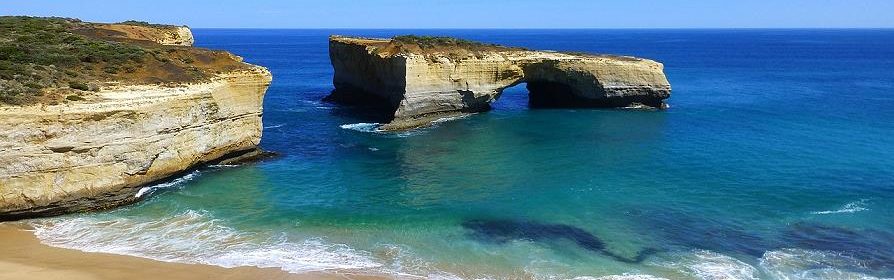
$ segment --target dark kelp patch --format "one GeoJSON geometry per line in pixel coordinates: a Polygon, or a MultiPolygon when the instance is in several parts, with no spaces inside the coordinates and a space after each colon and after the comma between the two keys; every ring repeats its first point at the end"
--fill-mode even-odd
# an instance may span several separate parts
{"type": "Polygon", "coordinates": [[[522,220],[500,219],[473,219],[462,222],[462,227],[470,231],[469,236],[473,239],[486,243],[503,244],[512,241],[527,241],[539,243],[549,243],[554,244],[560,241],[570,241],[585,250],[602,254],[624,263],[639,263],[649,256],[659,251],[654,249],[645,249],[632,258],[625,257],[606,250],[605,243],[596,236],[581,228],[564,224],[553,224],[522,220]]]}
{"type": "Polygon", "coordinates": [[[884,278],[894,276],[894,234],[882,231],[869,229],[851,229],[814,223],[801,222],[793,224],[783,232],[780,239],[782,246],[805,249],[838,252],[846,256],[856,259],[861,262],[860,267],[850,268],[854,270],[868,269],[867,273],[874,274],[882,273],[884,278]]]}

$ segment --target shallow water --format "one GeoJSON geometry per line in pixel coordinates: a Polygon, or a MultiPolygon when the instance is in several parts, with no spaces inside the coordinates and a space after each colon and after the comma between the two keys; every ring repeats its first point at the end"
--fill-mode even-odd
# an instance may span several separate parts
{"type": "Polygon", "coordinates": [[[145,192],[146,202],[110,212],[70,216],[36,221],[37,235],[46,243],[85,250],[142,256],[161,260],[229,266],[278,267],[291,272],[334,269],[391,274],[402,278],[589,279],[610,276],[634,279],[869,279],[894,276],[894,115],[894,30],[243,30],[198,30],[194,31],[199,46],[233,51],[253,63],[268,66],[275,76],[265,101],[263,148],[284,154],[278,159],[241,167],[213,166],[145,192]],[[330,33],[379,37],[408,33],[446,35],[529,48],[637,55],[662,61],[674,89],[668,111],[528,109],[524,85],[508,89],[490,112],[438,123],[435,127],[400,134],[375,132],[376,118],[362,110],[320,102],[332,88],[326,38],[330,33]]]}

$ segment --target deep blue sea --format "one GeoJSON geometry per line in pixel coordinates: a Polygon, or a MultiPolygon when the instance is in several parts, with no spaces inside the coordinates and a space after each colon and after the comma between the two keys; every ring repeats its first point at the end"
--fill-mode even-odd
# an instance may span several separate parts
{"type": "Polygon", "coordinates": [[[167,261],[232,266],[276,267],[295,273],[319,270],[393,275],[397,278],[472,279],[863,279],[894,277],[894,30],[199,30],[195,30],[197,46],[230,51],[271,70],[275,78],[265,98],[263,148],[280,153],[280,158],[244,166],[212,166],[153,188],[152,196],[142,203],[109,212],[73,215],[34,222],[39,236],[46,243],[69,248],[140,256],[167,261]],[[673,88],[669,111],[644,111],[593,109],[528,109],[525,85],[508,89],[490,112],[441,122],[433,127],[402,133],[376,133],[363,110],[320,101],[333,89],[326,39],[331,34],[385,37],[406,34],[443,35],[535,49],[633,55],[661,61],[673,88]]]}

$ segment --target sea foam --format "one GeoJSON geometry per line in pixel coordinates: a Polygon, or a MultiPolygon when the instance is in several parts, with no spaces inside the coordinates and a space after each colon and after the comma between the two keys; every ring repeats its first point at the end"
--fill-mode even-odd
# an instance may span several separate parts
{"type": "Polygon", "coordinates": [[[367,253],[355,250],[345,245],[328,243],[324,239],[314,238],[296,242],[288,240],[285,236],[266,236],[238,231],[222,224],[220,220],[210,218],[206,212],[189,210],[179,214],[156,220],[146,221],[127,218],[99,218],[95,215],[75,218],[57,218],[32,222],[35,234],[43,243],[53,246],[91,252],[99,252],[134,256],[169,262],[205,264],[226,267],[251,266],[265,268],[279,268],[285,271],[295,273],[326,270],[355,270],[377,268],[383,266],[367,253]]]}
{"type": "Polygon", "coordinates": [[[734,280],[759,279],[758,270],[754,267],[744,262],[733,257],[706,250],[695,250],[688,252],[676,253],[656,261],[649,263],[653,265],[670,268],[689,274],[698,279],[725,279],[734,280]]]}
{"type": "Polygon", "coordinates": [[[382,132],[377,128],[381,127],[379,123],[356,123],[354,124],[345,124],[340,126],[340,128],[344,129],[357,131],[362,132],[382,132]]]}
{"type": "Polygon", "coordinates": [[[139,198],[145,195],[150,195],[156,191],[162,189],[166,189],[180,186],[187,182],[188,182],[200,175],[200,171],[197,170],[175,179],[171,181],[164,183],[157,184],[141,188],[135,195],[135,197],[139,198]]]}
{"type": "Polygon", "coordinates": [[[835,252],[798,249],[783,249],[766,252],[760,260],[760,266],[766,273],[776,279],[796,280],[819,279],[848,279],[875,280],[880,278],[856,272],[850,271],[853,269],[862,269],[862,265],[861,261],[843,254],[835,252]]]}
{"type": "Polygon", "coordinates": [[[869,200],[863,199],[862,200],[851,202],[846,204],[840,208],[836,210],[821,211],[817,211],[811,212],[811,214],[818,215],[838,214],[847,213],[853,213],[865,211],[869,210],[866,205],[869,200]]]}

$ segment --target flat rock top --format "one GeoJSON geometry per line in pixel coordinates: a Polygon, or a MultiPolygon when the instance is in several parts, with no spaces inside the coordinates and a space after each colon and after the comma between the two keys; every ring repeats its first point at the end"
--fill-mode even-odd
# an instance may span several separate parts
{"type": "Polygon", "coordinates": [[[537,51],[519,47],[513,47],[490,44],[449,37],[436,37],[408,35],[395,37],[390,39],[378,38],[366,38],[334,35],[330,37],[330,41],[367,47],[371,53],[383,57],[389,57],[407,55],[442,56],[450,58],[483,57],[489,54],[507,55],[517,57],[533,57],[559,59],[585,59],[589,58],[608,59],[623,61],[643,61],[644,59],[634,57],[600,54],[545,51],[537,51]]]}

